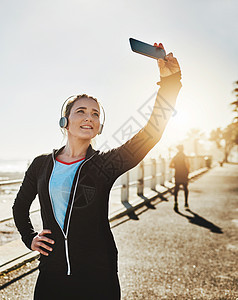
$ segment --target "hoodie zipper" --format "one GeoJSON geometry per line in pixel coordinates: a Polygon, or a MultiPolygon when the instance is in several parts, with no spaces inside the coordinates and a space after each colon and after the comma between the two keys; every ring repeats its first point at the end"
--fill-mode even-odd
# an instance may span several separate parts
{"type": "Polygon", "coordinates": [[[64,237],[65,243],[65,253],[67,265],[67,275],[71,275],[71,269],[69,256],[68,243],[68,235],[70,219],[75,197],[76,191],[77,186],[81,169],[83,165],[93,157],[96,153],[95,153],[81,164],[79,167],[80,168],[78,173],[77,178],[74,189],[72,202],[71,203],[70,211],[67,223],[66,232],[66,234],[63,230],[56,218],[53,206],[53,204],[50,193],[50,183],[53,172],[55,166],[55,162],[54,153],[52,153],[53,164],[53,168],[51,173],[48,185],[49,195],[52,208],[54,217],[58,225],[59,226],[64,237]]]}

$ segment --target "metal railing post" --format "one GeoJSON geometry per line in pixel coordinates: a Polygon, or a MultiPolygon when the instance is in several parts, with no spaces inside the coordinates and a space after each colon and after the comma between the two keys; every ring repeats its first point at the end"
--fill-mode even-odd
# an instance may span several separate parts
{"type": "Polygon", "coordinates": [[[143,195],[144,185],[144,163],[145,162],[141,161],[138,167],[137,180],[138,181],[137,186],[137,195],[143,195]]]}
{"type": "Polygon", "coordinates": [[[190,157],[190,172],[193,172],[194,170],[194,157],[190,157]]]}
{"type": "Polygon", "coordinates": [[[194,159],[194,171],[198,170],[197,169],[197,156],[195,156],[194,159]]]}
{"type": "Polygon", "coordinates": [[[161,162],[160,164],[161,168],[160,170],[161,174],[160,185],[164,186],[166,173],[166,166],[165,159],[163,158],[161,158],[161,162]]]}
{"type": "Polygon", "coordinates": [[[151,188],[152,190],[156,190],[156,159],[151,159],[151,177],[152,175],[151,182],[151,188]]]}
{"type": "Polygon", "coordinates": [[[122,202],[127,202],[129,199],[129,172],[127,172],[123,174],[121,178],[121,182],[122,186],[121,191],[121,202],[124,203],[122,202]]]}
{"type": "Polygon", "coordinates": [[[166,180],[167,183],[168,182],[172,182],[173,174],[173,170],[170,168],[169,167],[170,161],[166,159],[165,161],[164,159],[163,169],[164,177],[163,181],[164,179],[164,184],[166,180]]]}

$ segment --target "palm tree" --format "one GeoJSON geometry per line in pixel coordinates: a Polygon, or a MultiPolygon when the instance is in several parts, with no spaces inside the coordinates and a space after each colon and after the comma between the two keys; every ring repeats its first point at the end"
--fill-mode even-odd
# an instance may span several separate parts
{"type": "MultiPolygon", "coordinates": [[[[224,162],[227,162],[229,154],[232,149],[234,145],[238,145],[238,115],[237,116],[235,116],[232,123],[222,130],[221,128],[218,128],[214,130],[210,133],[210,140],[215,142],[217,146],[217,148],[223,148],[224,154],[224,162]],[[224,141],[224,147],[222,147],[222,141],[224,141]]],[[[233,93],[235,93],[236,100],[230,103],[230,105],[234,106],[232,111],[238,113],[238,81],[234,82],[234,83],[237,87],[234,88],[233,93]]]]}
{"type": "Polygon", "coordinates": [[[210,141],[214,141],[215,142],[218,149],[220,149],[222,147],[221,142],[223,138],[223,130],[222,132],[221,128],[217,128],[217,129],[211,131],[210,136],[210,141]]]}
{"type": "Polygon", "coordinates": [[[224,160],[226,163],[228,160],[228,156],[233,147],[233,146],[238,144],[238,122],[234,122],[230,124],[223,130],[223,139],[225,140],[224,155],[225,155],[224,160]]]}
{"type": "Polygon", "coordinates": [[[236,100],[230,103],[230,105],[233,105],[234,106],[233,111],[234,112],[236,112],[237,114],[237,116],[234,117],[234,122],[238,122],[238,82],[237,80],[235,83],[237,86],[237,87],[234,88],[233,93],[235,93],[236,100]]]}

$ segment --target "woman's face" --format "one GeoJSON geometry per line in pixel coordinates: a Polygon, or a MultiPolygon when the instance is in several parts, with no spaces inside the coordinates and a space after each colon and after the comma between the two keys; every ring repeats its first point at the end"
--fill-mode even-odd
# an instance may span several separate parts
{"type": "Polygon", "coordinates": [[[98,104],[95,100],[88,98],[81,98],[75,102],[71,109],[70,114],[68,118],[68,124],[67,128],[68,136],[73,136],[77,138],[84,139],[90,139],[94,138],[97,134],[99,130],[100,122],[100,109],[98,104]]]}

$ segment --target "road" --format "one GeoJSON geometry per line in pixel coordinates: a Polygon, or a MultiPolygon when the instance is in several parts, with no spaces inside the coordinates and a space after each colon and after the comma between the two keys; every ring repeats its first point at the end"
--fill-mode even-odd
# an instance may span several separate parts
{"type": "MultiPolygon", "coordinates": [[[[179,191],[179,212],[174,212],[173,207],[173,196],[169,195],[161,201],[158,199],[152,203],[151,207],[142,208],[130,219],[125,217],[119,221],[112,223],[113,231],[119,252],[119,273],[123,300],[146,299],[238,299],[238,237],[237,233],[238,223],[238,165],[226,164],[222,167],[216,167],[190,183],[189,210],[185,210],[183,206],[183,192],[179,191]]],[[[33,270],[37,265],[36,260],[0,279],[5,288],[1,290],[1,299],[17,299],[26,300],[31,299],[38,270],[33,270]],[[17,276],[25,276],[14,282],[10,282],[17,279],[17,276]]]]}

